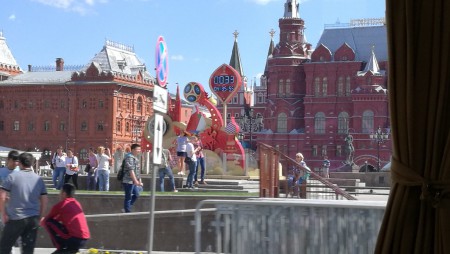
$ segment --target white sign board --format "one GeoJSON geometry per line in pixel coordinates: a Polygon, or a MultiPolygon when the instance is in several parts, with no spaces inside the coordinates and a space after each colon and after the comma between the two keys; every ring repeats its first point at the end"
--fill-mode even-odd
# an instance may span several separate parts
{"type": "Polygon", "coordinates": [[[156,164],[161,164],[162,162],[162,151],[163,149],[162,145],[164,129],[164,120],[163,116],[157,113],[155,113],[154,118],[154,131],[153,152],[153,163],[156,164]]]}
{"type": "Polygon", "coordinates": [[[153,109],[161,113],[167,113],[168,101],[168,93],[167,89],[165,89],[157,85],[154,86],[153,97],[153,109]]]}

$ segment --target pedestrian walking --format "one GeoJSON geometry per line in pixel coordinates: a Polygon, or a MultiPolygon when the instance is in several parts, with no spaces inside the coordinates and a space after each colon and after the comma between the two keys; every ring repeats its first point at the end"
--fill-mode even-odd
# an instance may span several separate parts
{"type": "Polygon", "coordinates": [[[23,254],[32,254],[34,250],[38,227],[40,218],[43,216],[46,209],[48,200],[47,195],[47,191],[43,179],[32,170],[32,166],[36,159],[29,153],[23,153],[19,155],[19,163],[20,171],[10,174],[2,184],[0,191],[0,212],[2,215],[2,220],[5,225],[3,233],[0,239],[0,253],[9,254],[16,240],[21,236],[21,246],[23,254]]]}
{"type": "Polygon", "coordinates": [[[66,164],[66,170],[65,174],[64,183],[68,183],[71,178],[74,185],[78,190],[78,176],[79,168],[78,159],[74,154],[72,149],[68,149],[67,151],[66,164]]]}
{"type": "Polygon", "coordinates": [[[196,136],[195,135],[194,143],[193,141],[194,146],[197,150],[196,154],[197,160],[194,176],[194,185],[203,184],[208,184],[204,181],[205,173],[205,156],[203,152],[203,145],[200,138],[196,136]],[[199,166],[201,170],[200,173],[200,181],[198,181],[198,174],[199,166]]]}
{"type": "Polygon", "coordinates": [[[51,211],[41,220],[41,226],[46,229],[51,239],[53,244],[57,249],[54,253],[77,253],[80,248],[84,247],[87,241],[90,237],[90,233],[86,218],[81,205],[74,197],[76,188],[75,186],[69,183],[65,183],[62,188],[59,195],[60,201],[52,207],[51,211]]]}
{"type": "Polygon", "coordinates": [[[124,202],[124,207],[122,211],[126,213],[131,212],[131,208],[134,204],[138,198],[142,189],[143,185],[142,180],[140,174],[140,162],[139,158],[141,153],[141,146],[138,144],[131,144],[131,152],[127,155],[126,155],[123,163],[125,163],[124,168],[124,176],[122,182],[123,188],[125,193],[124,202]]]}
{"type": "Polygon", "coordinates": [[[172,169],[171,171],[170,162],[172,161],[172,157],[169,150],[164,148],[162,152],[162,162],[158,171],[159,175],[160,187],[161,192],[164,192],[164,178],[166,174],[169,178],[169,179],[171,186],[171,190],[174,192],[178,192],[176,189],[172,169]]]}
{"type": "Polygon", "coordinates": [[[96,155],[94,152],[94,150],[91,146],[91,148],[89,148],[88,162],[87,166],[89,167],[87,171],[86,184],[87,190],[96,190],[97,184],[98,175],[97,174],[97,167],[98,165],[96,155]]]}
{"type": "Polygon", "coordinates": [[[52,162],[54,169],[52,173],[52,178],[54,186],[55,189],[59,190],[62,186],[64,182],[64,177],[66,170],[66,157],[64,153],[63,152],[63,147],[58,145],[57,150],[57,151],[52,160],[52,162]]]}
{"type": "Polygon", "coordinates": [[[97,166],[98,176],[99,190],[102,191],[109,191],[109,178],[110,172],[109,168],[111,159],[111,154],[109,148],[106,148],[102,146],[101,146],[97,148],[97,160],[98,168],[97,166]]]}

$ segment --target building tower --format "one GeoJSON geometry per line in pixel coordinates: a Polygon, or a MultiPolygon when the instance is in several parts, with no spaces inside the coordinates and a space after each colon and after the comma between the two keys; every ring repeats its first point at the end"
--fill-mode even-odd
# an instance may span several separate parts
{"type": "MultiPolygon", "coordinates": [[[[305,113],[303,104],[303,100],[306,91],[305,76],[303,65],[310,57],[311,44],[306,41],[305,32],[305,21],[299,17],[298,8],[299,5],[297,0],[287,0],[284,6],[284,16],[278,20],[280,29],[279,42],[273,49],[270,46],[266,66],[266,70],[262,80],[267,83],[267,98],[268,106],[264,116],[265,122],[265,128],[274,133],[286,133],[292,130],[299,132],[303,132],[305,126],[304,121],[305,113]]],[[[273,36],[273,31],[270,36],[273,36]]]]}

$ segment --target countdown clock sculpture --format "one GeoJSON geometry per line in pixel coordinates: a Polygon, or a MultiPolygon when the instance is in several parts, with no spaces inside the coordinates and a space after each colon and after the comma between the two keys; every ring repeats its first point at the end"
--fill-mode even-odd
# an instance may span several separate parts
{"type": "Polygon", "coordinates": [[[241,76],[234,68],[227,64],[223,64],[216,69],[213,73],[210,78],[209,83],[211,90],[218,98],[222,103],[227,104],[239,90],[242,84],[241,76]]]}

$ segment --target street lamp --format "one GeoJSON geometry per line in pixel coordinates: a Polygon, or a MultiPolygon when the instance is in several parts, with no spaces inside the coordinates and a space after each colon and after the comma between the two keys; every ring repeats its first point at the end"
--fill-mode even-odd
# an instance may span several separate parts
{"type": "Polygon", "coordinates": [[[249,141],[249,148],[253,150],[253,136],[253,132],[258,132],[262,130],[263,126],[263,121],[262,117],[258,114],[255,118],[253,115],[253,109],[249,109],[251,110],[246,114],[245,114],[240,117],[240,121],[238,121],[238,124],[243,133],[242,133],[242,139],[243,141],[245,135],[244,132],[248,132],[250,136],[249,141]]]}
{"type": "Polygon", "coordinates": [[[377,156],[378,160],[377,167],[377,171],[379,172],[381,168],[380,153],[380,147],[381,143],[382,143],[389,138],[389,134],[387,133],[382,132],[381,126],[380,128],[379,126],[375,133],[370,134],[370,138],[377,143],[377,156]]]}

